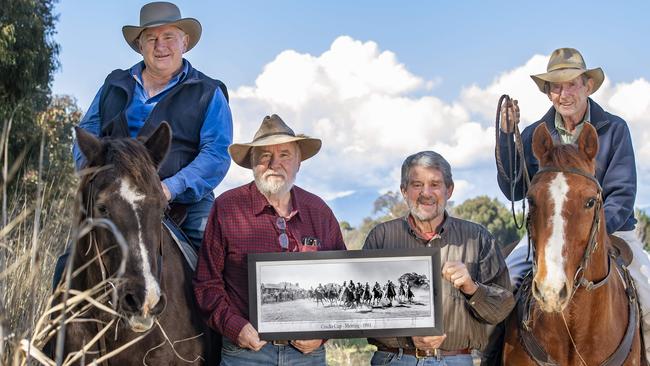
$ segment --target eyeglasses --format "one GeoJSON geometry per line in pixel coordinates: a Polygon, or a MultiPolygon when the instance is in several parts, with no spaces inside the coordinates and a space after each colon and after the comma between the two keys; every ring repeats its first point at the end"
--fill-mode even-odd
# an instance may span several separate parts
{"type": "Polygon", "coordinates": [[[276,221],[276,225],[280,230],[281,232],[278,238],[279,243],[282,249],[284,250],[288,250],[289,245],[289,241],[288,236],[286,232],[286,221],[284,217],[278,217],[276,221]]]}
{"type": "Polygon", "coordinates": [[[558,83],[549,83],[549,91],[554,94],[560,94],[564,91],[569,94],[573,94],[582,87],[585,85],[582,81],[570,81],[572,82],[558,83]]]}

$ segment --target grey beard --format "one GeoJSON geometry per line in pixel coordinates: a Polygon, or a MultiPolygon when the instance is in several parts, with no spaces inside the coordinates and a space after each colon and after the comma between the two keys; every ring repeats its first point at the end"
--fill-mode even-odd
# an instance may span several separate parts
{"type": "Polygon", "coordinates": [[[255,182],[257,187],[260,192],[266,196],[273,195],[284,194],[289,192],[293,186],[293,180],[286,179],[282,182],[276,181],[270,182],[263,178],[265,177],[255,177],[255,182]]]}

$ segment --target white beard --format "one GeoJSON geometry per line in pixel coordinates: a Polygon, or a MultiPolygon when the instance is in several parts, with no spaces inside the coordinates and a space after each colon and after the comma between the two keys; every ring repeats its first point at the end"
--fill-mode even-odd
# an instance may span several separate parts
{"type": "Polygon", "coordinates": [[[254,174],[254,176],[256,185],[260,192],[266,196],[275,195],[279,195],[288,193],[293,186],[295,179],[291,179],[287,178],[286,174],[283,173],[284,179],[266,179],[269,175],[278,173],[268,170],[261,176],[254,174]]]}

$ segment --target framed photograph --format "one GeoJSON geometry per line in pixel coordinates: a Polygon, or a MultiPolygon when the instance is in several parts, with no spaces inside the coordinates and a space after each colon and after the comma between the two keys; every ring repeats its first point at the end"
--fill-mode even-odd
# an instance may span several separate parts
{"type": "Polygon", "coordinates": [[[248,255],[250,322],[257,330],[262,340],[274,340],[380,337],[438,335],[443,334],[441,291],[440,253],[438,248],[418,248],[413,249],[306,252],[302,253],[265,253],[248,255]]]}

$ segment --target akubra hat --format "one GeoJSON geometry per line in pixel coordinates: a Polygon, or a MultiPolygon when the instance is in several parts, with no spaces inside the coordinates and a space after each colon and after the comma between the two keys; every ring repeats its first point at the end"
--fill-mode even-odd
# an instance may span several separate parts
{"type": "Polygon", "coordinates": [[[549,60],[546,73],[531,76],[541,92],[546,94],[544,87],[546,82],[551,82],[558,83],[570,81],[583,74],[594,80],[594,87],[592,93],[598,90],[604,80],[604,74],[602,68],[587,69],[584,59],[578,50],[571,48],[559,48],[552,52],[549,60]]]}
{"type": "Polygon", "coordinates": [[[249,143],[233,144],[229,146],[228,150],[234,162],[239,165],[245,168],[251,169],[251,151],[253,147],[274,145],[292,142],[296,142],[301,152],[301,161],[308,159],[316,154],[320,150],[322,143],[320,139],[312,138],[301,134],[297,135],[294,132],[278,115],[274,114],[264,118],[260,127],[254,136],[253,141],[249,143]]]}
{"type": "Polygon", "coordinates": [[[140,26],[135,26],[127,25],[122,28],[123,35],[126,41],[136,52],[140,53],[140,49],[137,40],[144,29],[165,25],[174,25],[186,33],[189,37],[188,46],[186,52],[193,48],[198,42],[201,36],[202,30],[200,22],[193,18],[181,18],[181,14],[179,8],[174,4],[167,2],[153,2],[144,5],[140,11],[140,26]]]}

